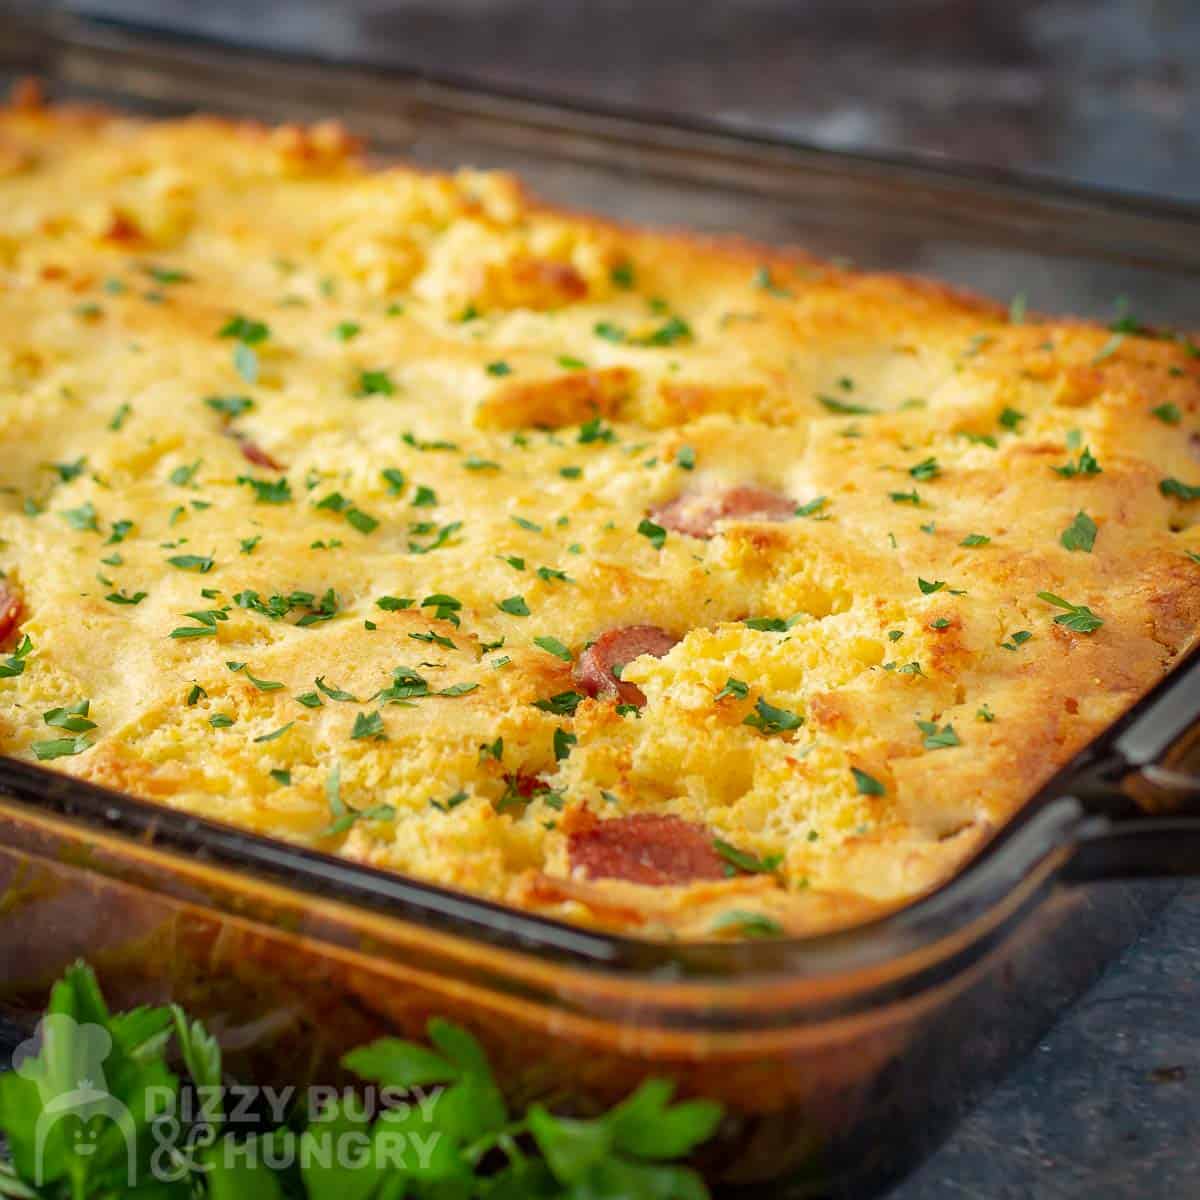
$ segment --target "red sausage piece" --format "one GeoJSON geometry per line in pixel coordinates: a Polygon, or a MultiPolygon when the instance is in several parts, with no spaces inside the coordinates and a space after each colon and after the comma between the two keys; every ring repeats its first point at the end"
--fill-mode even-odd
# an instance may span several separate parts
{"type": "Polygon", "coordinates": [[[274,470],[283,470],[282,466],[268,453],[251,440],[241,440],[240,447],[243,455],[251,464],[274,470]]]}
{"type": "Polygon", "coordinates": [[[618,679],[620,669],[627,663],[644,654],[662,657],[678,642],[678,638],[657,626],[649,625],[637,625],[611,630],[603,634],[580,656],[575,672],[576,681],[586,694],[593,697],[602,694],[615,694],[621,702],[643,706],[647,698],[637,686],[618,679]]]}
{"type": "Polygon", "coordinates": [[[711,538],[716,531],[716,522],[727,519],[770,521],[784,521],[795,515],[796,507],[795,501],[774,491],[754,485],[740,485],[713,493],[686,493],[650,511],[651,520],[667,529],[699,538],[711,538]]]}
{"type": "Polygon", "coordinates": [[[568,839],[568,853],[572,868],[581,870],[587,878],[607,878],[654,886],[688,883],[699,880],[718,880],[726,877],[725,865],[714,849],[712,834],[703,827],[670,815],[636,814],[599,822],[588,830],[571,834],[568,839]]]}

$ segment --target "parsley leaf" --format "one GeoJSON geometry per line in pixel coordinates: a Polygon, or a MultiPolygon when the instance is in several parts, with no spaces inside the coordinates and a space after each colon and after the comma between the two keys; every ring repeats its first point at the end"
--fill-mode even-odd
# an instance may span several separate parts
{"type": "Polygon", "coordinates": [[[772,855],[765,859],[761,859],[750,853],[742,850],[719,838],[714,838],[712,845],[717,854],[733,867],[748,874],[775,874],[782,864],[782,855],[772,855]]]}
{"type": "Polygon", "coordinates": [[[1065,478],[1080,476],[1101,474],[1102,470],[1089,448],[1085,446],[1079,453],[1077,459],[1073,461],[1069,460],[1065,465],[1053,467],[1054,472],[1065,478]]]}
{"type": "Polygon", "coordinates": [[[882,783],[874,777],[856,767],[850,768],[858,794],[881,796],[886,794],[886,789],[882,783]]]}
{"type": "Polygon", "coordinates": [[[572,655],[570,649],[557,638],[550,636],[540,636],[533,639],[535,645],[566,662],[572,662],[572,655]]]}
{"type": "Polygon", "coordinates": [[[516,616],[530,616],[530,611],[524,597],[520,595],[515,595],[497,603],[497,608],[506,613],[516,616]]]}
{"type": "Polygon", "coordinates": [[[1083,511],[1079,511],[1071,523],[1061,534],[1060,542],[1068,551],[1092,552],[1097,532],[1097,527],[1094,521],[1083,511]]]}
{"type": "Polygon", "coordinates": [[[714,697],[714,701],[719,701],[727,697],[731,697],[744,700],[749,694],[749,685],[745,682],[729,676],[722,688],[714,697]]]}
{"type": "Polygon", "coordinates": [[[284,476],[273,482],[268,480],[259,480],[249,476],[242,475],[237,477],[237,484],[251,487],[255,493],[255,502],[261,504],[284,504],[293,501],[293,496],[288,479],[284,476]]]}
{"type": "Polygon", "coordinates": [[[925,749],[932,750],[957,747],[962,744],[952,725],[947,724],[939,728],[935,722],[917,720],[916,724],[919,730],[924,734],[923,745],[925,749]]]}
{"type": "Polygon", "coordinates": [[[1174,477],[1169,477],[1160,481],[1159,488],[1162,495],[1175,498],[1187,502],[1194,501],[1200,499],[1200,485],[1192,485],[1186,484],[1174,477]]]}
{"type": "Polygon", "coordinates": [[[804,723],[803,717],[791,711],[771,705],[761,696],[756,703],[754,711],[746,716],[742,723],[757,729],[766,736],[792,731],[801,727],[804,723]]]}
{"type": "Polygon", "coordinates": [[[643,518],[637,528],[637,533],[648,539],[656,550],[661,550],[666,541],[667,529],[653,522],[648,518],[643,518]]]}
{"type": "Polygon", "coordinates": [[[1089,634],[1094,632],[1102,626],[1104,622],[1086,606],[1074,604],[1048,591],[1037,592],[1039,599],[1067,611],[1054,618],[1055,623],[1062,625],[1074,632],[1089,634]]]}
{"type": "Polygon", "coordinates": [[[204,574],[212,570],[214,563],[213,557],[188,554],[169,557],[166,561],[177,569],[191,571],[204,574]]]}

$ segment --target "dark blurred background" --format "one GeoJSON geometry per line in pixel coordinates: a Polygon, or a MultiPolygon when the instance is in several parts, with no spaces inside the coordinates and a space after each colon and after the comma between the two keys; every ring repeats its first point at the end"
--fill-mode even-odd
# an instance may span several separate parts
{"type": "Polygon", "coordinates": [[[900,150],[1028,170],[1116,187],[1200,201],[1200,0],[631,0],[198,0],[76,0],[70,7],[266,44],[415,65],[580,98],[693,114],[845,148],[900,150]]]}

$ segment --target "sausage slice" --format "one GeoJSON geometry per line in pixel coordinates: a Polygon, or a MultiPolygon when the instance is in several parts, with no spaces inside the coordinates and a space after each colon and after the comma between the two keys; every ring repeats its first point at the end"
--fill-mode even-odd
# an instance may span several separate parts
{"type": "Polygon", "coordinates": [[[568,855],[572,868],[580,871],[588,878],[618,879],[651,886],[676,885],[701,880],[718,880],[726,877],[725,865],[714,849],[712,834],[703,827],[670,815],[636,814],[598,822],[588,829],[573,833],[568,837],[568,855]]]}
{"type": "Polygon", "coordinates": [[[283,466],[255,442],[249,439],[240,441],[240,446],[243,456],[251,463],[258,466],[275,470],[282,470],[283,466]]]}
{"type": "Polygon", "coordinates": [[[22,610],[22,603],[21,598],[17,592],[0,583],[0,646],[6,645],[18,626],[22,610]]]}
{"type": "Polygon", "coordinates": [[[647,698],[636,685],[621,680],[618,673],[625,664],[644,654],[662,657],[679,641],[677,637],[654,625],[636,625],[611,630],[601,635],[580,657],[575,670],[576,681],[586,694],[593,697],[603,694],[616,695],[622,703],[644,706],[647,698]]]}
{"type": "Polygon", "coordinates": [[[796,501],[777,492],[755,485],[740,485],[717,492],[685,493],[651,510],[650,519],[667,529],[698,538],[709,539],[715,534],[717,522],[727,519],[768,521],[784,521],[795,515],[796,501]]]}

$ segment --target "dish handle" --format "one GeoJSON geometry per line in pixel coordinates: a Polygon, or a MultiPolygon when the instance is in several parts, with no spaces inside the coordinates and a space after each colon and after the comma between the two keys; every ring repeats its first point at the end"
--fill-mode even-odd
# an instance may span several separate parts
{"type": "Polygon", "coordinates": [[[1100,747],[1073,764],[1059,794],[1072,797],[1080,807],[1073,855],[1063,868],[1062,877],[1074,882],[1155,877],[1200,876],[1200,650],[1194,650],[1186,661],[1118,723],[1100,747]]]}

